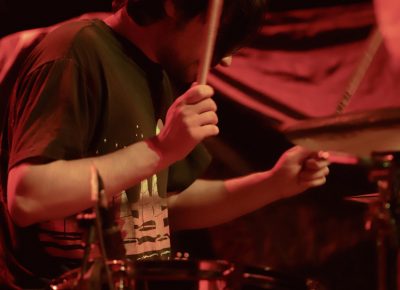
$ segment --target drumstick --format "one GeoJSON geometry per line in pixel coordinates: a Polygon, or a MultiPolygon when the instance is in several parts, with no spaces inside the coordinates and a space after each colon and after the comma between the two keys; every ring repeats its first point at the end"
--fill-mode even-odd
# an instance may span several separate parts
{"type": "Polygon", "coordinates": [[[372,162],[371,158],[360,157],[352,154],[338,151],[319,151],[318,154],[318,158],[327,160],[331,163],[346,165],[356,165],[365,166],[369,167],[372,166],[372,162]]]}
{"type": "Polygon", "coordinates": [[[223,0],[209,0],[209,4],[207,14],[207,33],[204,48],[205,46],[203,57],[200,61],[198,73],[197,78],[197,84],[206,84],[207,76],[211,63],[214,47],[218,29],[219,23],[223,5],[223,0]]]}

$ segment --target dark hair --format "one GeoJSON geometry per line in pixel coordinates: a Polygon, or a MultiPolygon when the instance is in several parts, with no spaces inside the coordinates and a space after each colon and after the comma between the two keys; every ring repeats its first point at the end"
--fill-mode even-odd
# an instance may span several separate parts
{"type": "MultiPolygon", "coordinates": [[[[164,5],[165,0],[127,0],[127,11],[130,16],[138,25],[145,26],[153,23],[161,19],[165,16],[164,5]]],[[[177,9],[181,14],[182,20],[188,20],[206,11],[207,7],[208,0],[172,0],[174,4],[177,9]]],[[[116,1],[122,1],[120,0],[113,0],[116,1]]]]}
{"type": "MultiPolygon", "coordinates": [[[[267,5],[267,0],[225,0],[221,18],[221,22],[217,38],[214,57],[215,61],[219,61],[223,57],[231,53],[237,49],[247,44],[251,38],[261,27],[263,23],[267,5]]],[[[161,19],[165,16],[164,5],[165,0],[127,0],[127,11],[130,16],[138,25],[145,26],[155,22],[161,19]]],[[[209,0],[172,0],[175,6],[180,13],[183,21],[189,20],[196,16],[206,13],[209,0]]]]}
{"type": "Polygon", "coordinates": [[[214,58],[214,62],[218,62],[223,57],[233,53],[242,47],[249,44],[252,39],[261,28],[264,23],[268,0],[225,0],[219,29],[215,46],[214,58]]]}

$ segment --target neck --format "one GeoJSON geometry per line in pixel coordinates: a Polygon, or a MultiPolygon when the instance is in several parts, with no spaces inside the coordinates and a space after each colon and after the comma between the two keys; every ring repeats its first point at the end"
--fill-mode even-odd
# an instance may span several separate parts
{"type": "Polygon", "coordinates": [[[130,41],[136,46],[150,59],[154,62],[159,63],[157,55],[157,51],[159,50],[161,37],[160,30],[160,25],[157,23],[142,27],[137,24],[131,19],[127,13],[125,7],[114,14],[104,20],[105,23],[115,31],[122,36],[126,38],[130,41]]]}

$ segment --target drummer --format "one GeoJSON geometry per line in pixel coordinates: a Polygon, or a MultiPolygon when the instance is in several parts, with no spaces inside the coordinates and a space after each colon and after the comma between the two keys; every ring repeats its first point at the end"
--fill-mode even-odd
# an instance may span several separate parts
{"type": "MultiPolygon", "coordinates": [[[[315,153],[296,146],[285,152],[272,169],[229,180],[204,180],[199,178],[211,159],[200,142],[219,133],[216,103],[212,100],[213,88],[207,85],[192,84],[196,78],[206,31],[207,0],[128,0],[117,12],[104,20],[83,20],[66,24],[51,32],[36,46],[24,64],[10,101],[6,128],[2,141],[2,189],[12,223],[9,234],[13,239],[13,252],[22,270],[16,278],[17,284],[24,289],[45,287],[49,280],[72,268],[79,267],[83,256],[82,231],[76,224],[76,214],[93,207],[90,191],[90,167],[95,166],[102,177],[110,204],[115,211],[115,219],[121,229],[126,254],[135,259],[168,259],[171,253],[169,236],[170,230],[202,228],[226,222],[283,198],[287,198],[324,183],[328,172],[328,162],[315,153]]],[[[229,65],[232,59],[232,52],[243,46],[262,24],[266,4],[264,0],[225,1],[212,65],[229,65]]]]}

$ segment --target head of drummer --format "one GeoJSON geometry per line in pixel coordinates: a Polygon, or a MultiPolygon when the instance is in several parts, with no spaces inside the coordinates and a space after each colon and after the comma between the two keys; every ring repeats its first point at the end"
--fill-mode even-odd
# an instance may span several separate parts
{"type": "MultiPolygon", "coordinates": [[[[113,8],[122,16],[130,19],[122,22],[130,25],[131,35],[136,34],[135,44],[153,60],[161,65],[175,81],[187,83],[192,82],[196,79],[197,72],[200,60],[203,54],[203,46],[206,36],[206,25],[208,2],[213,0],[113,0],[113,8]]],[[[219,64],[229,66],[234,53],[249,42],[263,24],[267,0],[225,0],[223,7],[213,58],[213,67],[219,64]]]]}

